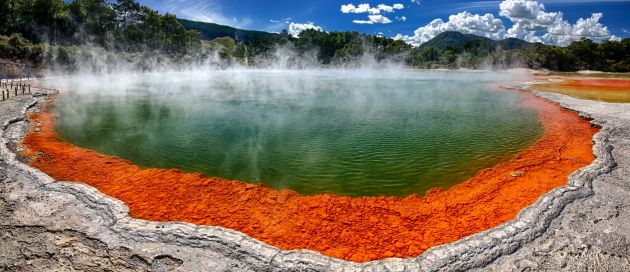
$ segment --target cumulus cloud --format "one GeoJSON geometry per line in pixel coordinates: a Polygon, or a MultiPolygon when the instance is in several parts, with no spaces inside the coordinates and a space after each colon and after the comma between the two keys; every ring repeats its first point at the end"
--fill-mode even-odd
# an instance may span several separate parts
{"type": "MultiPolygon", "coordinates": [[[[381,12],[392,13],[396,10],[404,9],[404,5],[400,3],[392,4],[394,5],[379,4],[375,7],[373,7],[369,4],[360,4],[355,6],[354,4],[350,3],[351,4],[341,5],[340,10],[341,12],[346,14],[351,13],[357,14],[368,13],[368,20],[353,20],[353,23],[360,24],[387,24],[393,21],[387,17],[382,15],[381,12]]],[[[407,18],[403,16],[404,20],[407,18]]]]}
{"type": "Polygon", "coordinates": [[[511,37],[522,39],[531,42],[536,42],[564,46],[582,38],[588,38],[596,41],[600,41],[618,38],[610,33],[605,25],[599,22],[603,15],[602,13],[593,13],[590,18],[580,18],[574,25],[563,19],[563,12],[548,12],[543,4],[533,0],[504,0],[499,5],[499,15],[506,18],[512,22],[512,27],[506,30],[503,21],[490,14],[481,15],[464,12],[449,16],[449,20],[445,22],[441,19],[436,19],[426,25],[416,29],[413,36],[397,35],[393,38],[404,40],[413,45],[419,45],[445,31],[457,31],[468,34],[473,34],[494,39],[501,39],[511,37]]]}
{"type": "Polygon", "coordinates": [[[512,37],[521,39],[532,42],[544,42],[542,43],[564,46],[582,38],[588,38],[599,42],[610,39],[613,37],[606,27],[598,21],[603,17],[602,13],[593,13],[590,18],[581,18],[573,25],[564,19],[562,12],[546,12],[544,4],[531,0],[505,0],[499,4],[500,11],[500,15],[509,19],[514,24],[508,31],[506,37],[512,37]]]}
{"type": "Polygon", "coordinates": [[[385,4],[381,4],[377,5],[377,9],[384,12],[388,12],[389,13],[394,12],[394,10],[399,10],[404,9],[404,5],[399,3],[391,6],[385,4]]]}
{"type": "Polygon", "coordinates": [[[299,23],[291,22],[289,25],[288,33],[292,36],[294,37],[298,37],[301,32],[307,29],[314,29],[319,31],[323,31],[323,27],[318,26],[311,22],[303,23],[299,23]]]}
{"type": "Polygon", "coordinates": [[[382,15],[369,15],[368,17],[370,21],[375,22],[373,23],[387,24],[392,22],[390,19],[382,15]]]}
{"type": "Polygon", "coordinates": [[[394,10],[399,10],[404,9],[404,5],[399,3],[392,5],[392,6],[384,4],[379,4],[375,7],[373,7],[369,4],[364,3],[355,6],[354,4],[350,3],[351,4],[341,5],[340,11],[343,13],[353,13],[357,14],[366,13],[374,15],[384,12],[390,13],[396,11],[394,10]]]}
{"type": "Polygon", "coordinates": [[[356,6],[353,4],[341,5],[340,9],[342,13],[353,13],[358,14],[363,13],[376,14],[380,14],[381,9],[372,7],[368,4],[363,3],[365,4],[360,4],[356,6]]]}
{"type": "Polygon", "coordinates": [[[390,13],[394,11],[394,7],[392,6],[387,5],[383,4],[380,4],[376,7],[380,10],[385,11],[383,12],[388,12],[390,13]]]}
{"type": "Polygon", "coordinates": [[[368,18],[370,20],[353,20],[353,23],[360,24],[387,24],[392,22],[390,19],[382,15],[378,14],[376,15],[369,15],[368,18]]]}
{"type": "Polygon", "coordinates": [[[540,38],[541,41],[548,44],[555,44],[563,46],[567,45],[584,37],[599,42],[606,40],[615,40],[620,38],[613,35],[608,31],[607,27],[600,23],[599,20],[603,17],[603,13],[595,13],[589,18],[579,18],[573,26],[565,21],[557,22],[557,25],[553,25],[549,27],[549,31],[540,38]]]}
{"type": "Polygon", "coordinates": [[[449,20],[445,22],[441,19],[436,19],[426,25],[415,30],[413,36],[398,35],[393,38],[403,40],[413,45],[417,46],[431,39],[441,33],[447,31],[458,31],[467,34],[473,34],[486,37],[493,39],[501,39],[505,34],[505,28],[503,22],[499,19],[495,18],[493,14],[478,15],[480,14],[472,14],[468,12],[459,12],[461,13],[449,16],[449,20]]]}

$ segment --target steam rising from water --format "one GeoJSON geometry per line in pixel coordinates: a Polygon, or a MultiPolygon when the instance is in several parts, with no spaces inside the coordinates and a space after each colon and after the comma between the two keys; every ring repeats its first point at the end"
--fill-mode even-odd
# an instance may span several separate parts
{"type": "Polygon", "coordinates": [[[64,90],[55,110],[58,116],[57,127],[63,139],[78,145],[131,160],[145,167],[175,168],[249,182],[263,182],[277,188],[289,188],[308,194],[329,192],[351,195],[406,195],[437,186],[447,187],[468,178],[481,168],[488,167],[519,151],[533,141],[540,133],[535,112],[520,107],[517,93],[496,91],[486,87],[488,83],[514,79],[516,75],[505,73],[422,71],[395,69],[256,70],[231,68],[224,70],[199,70],[184,72],[164,72],[74,76],[49,80],[45,85],[54,85],[64,90]]]}
{"type": "Polygon", "coordinates": [[[128,53],[114,52],[102,48],[87,45],[67,48],[51,47],[46,53],[50,59],[50,66],[46,72],[48,76],[75,74],[113,74],[143,72],[160,72],[183,71],[188,72],[222,70],[270,69],[274,70],[291,69],[309,70],[316,69],[353,69],[394,68],[398,69],[407,67],[404,63],[405,55],[393,55],[385,57],[379,57],[368,46],[364,46],[362,54],[333,60],[330,64],[324,64],[317,58],[319,50],[315,48],[304,52],[299,52],[294,48],[287,46],[277,45],[267,53],[250,58],[238,58],[230,55],[222,56],[223,47],[211,48],[197,52],[178,55],[162,55],[158,53],[145,51],[128,53]]]}

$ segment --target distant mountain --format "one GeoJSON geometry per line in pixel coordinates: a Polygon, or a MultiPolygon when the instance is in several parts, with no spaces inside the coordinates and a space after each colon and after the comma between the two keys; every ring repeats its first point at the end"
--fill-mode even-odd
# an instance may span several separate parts
{"type": "Polygon", "coordinates": [[[529,48],[534,46],[535,44],[520,39],[514,38],[508,38],[498,41],[494,41],[499,44],[501,48],[505,50],[514,49],[529,48]]]}
{"type": "Polygon", "coordinates": [[[198,30],[202,35],[202,39],[211,40],[221,37],[229,37],[238,42],[249,42],[255,40],[275,40],[281,37],[279,34],[260,31],[244,30],[228,26],[211,23],[193,21],[182,19],[178,19],[185,29],[190,30],[198,30]]]}
{"type": "Polygon", "coordinates": [[[427,48],[432,47],[439,51],[442,51],[448,49],[453,49],[457,51],[471,46],[480,47],[491,49],[501,49],[506,50],[532,47],[535,44],[514,38],[509,38],[499,41],[471,34],[465,34],[453,31],[448,31],[440,34],[428,41],[422,44],[419,48],[427,48]]]}

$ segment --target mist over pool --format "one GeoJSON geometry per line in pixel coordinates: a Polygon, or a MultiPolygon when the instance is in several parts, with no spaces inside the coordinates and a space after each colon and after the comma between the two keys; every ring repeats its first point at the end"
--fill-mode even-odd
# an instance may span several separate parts
{"type": "Polygon", "coordinates": [[[355,196],[423,194],[426,190],[436,187],[446,188],[470,178],[479,170],[506,160],[535,141],[542,132],[536,110],[522,106],[519,93],[492,88],[490,84],[513,79],[513,75],[504,73],[419,71],[418,70],[237,70],[133,74],[60,78],[45,82],[65,90],[55,103],[56,128],[62,139],[75,145],[129,160],[143,167],[169,168],[255,183],[263,183],[277,189],[288,188],[304,194],[332,193],[355,196]]]}

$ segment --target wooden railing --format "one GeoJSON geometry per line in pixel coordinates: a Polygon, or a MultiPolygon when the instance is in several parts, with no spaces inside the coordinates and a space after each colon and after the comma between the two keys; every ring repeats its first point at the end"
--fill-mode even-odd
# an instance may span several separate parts
{"type": "Polygon", "coordinates": [[[48,94],[58,94],[60,90],[50,88],[46,88],[34,86],[30,80],[33,78],[18,78],[16,79],[0,79],[0,93],[1,98],[0,102],[8,100],[11,97],[22,95],[29,95],[35,93],[42,92],[48,94]]]}

